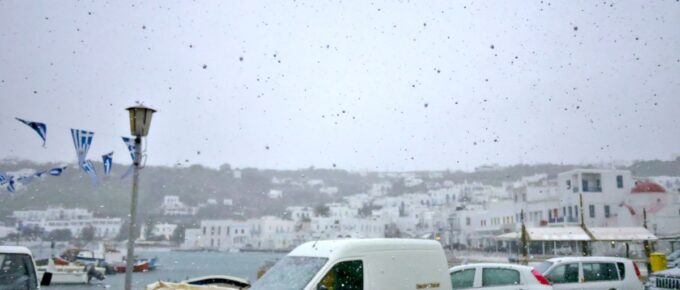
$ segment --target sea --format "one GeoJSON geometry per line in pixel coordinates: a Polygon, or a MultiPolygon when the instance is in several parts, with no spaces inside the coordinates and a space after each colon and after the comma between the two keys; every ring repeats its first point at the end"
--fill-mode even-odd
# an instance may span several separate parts
{"type": "MultiPolygon", "coordinates": [[[[148,251],[138,250],[135,254],[141,257],[158,257],[160,265],[156,270],[142,273],[133,273],[133,289],[145,289],[146,285],[160,280],[174,282],[207,275],[225,275],[245,278],[254,283],[258,269],[269,261],[276,260],[286,255],[281,253],[271,253],[253,252],[241,253],[219,252],[192,252],[170,251],[148,251]]],[[[125,273],[111,275],[107,275],[105,280],[101,281],[94,280],[88,285],[51,285],[40,289],[58,290],[65,289],[124,289],[125,273]]]]}

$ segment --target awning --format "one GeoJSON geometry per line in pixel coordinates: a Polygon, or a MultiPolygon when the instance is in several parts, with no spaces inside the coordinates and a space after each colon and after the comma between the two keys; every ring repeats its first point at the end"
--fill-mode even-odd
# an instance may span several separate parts
{"type": "Polygon", "coordinates": [[[588,229],[596,240],[601,241],[643,241],[647,240],[654,241],[658,239],[656,236],[643,227],[595,227],[593,228],[588,228],[588,229]]]}
{"type": "Polygon", "coordinates": [[[536,228],[527,228],[528,235],[530,241],[587,241],[591,240],[587,233],[580,227],[540,227],[536,228]]]}
{"type": "MultiPolygon", "coordinates": [[[[537,227],[535,228],[527,228],[528,237],[529,241],[643,241],[647,240],[654,241],[659,239],[656,236],[643,227],[611,227],[587,228],[592,235],[592,239],[581,227],[537,227]]],[[[496,236],[497,240],[519,240],[521,236],[520,232],[512,232],[496,236]]]]}

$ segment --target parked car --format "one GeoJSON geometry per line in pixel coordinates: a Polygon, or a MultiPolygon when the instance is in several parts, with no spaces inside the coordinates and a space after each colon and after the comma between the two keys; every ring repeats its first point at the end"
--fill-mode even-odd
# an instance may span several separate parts
{"type": "Polygon", "coordinates": [[[608,290],[612,289],[621,290],[640,290],[644,288],[640,278],[640,271],[636,264],[632,261],[625,258],[607,257],[564,257],[560,258],[552,258],[536,266],[536,269],[544,275],[553,286],[554,290],[608,290]]]}
{"type": "Polygon", "coordinates": [[[667,267],[670,268],[675,268],[680,267],[680,250],[677,250],[667,255],[666,259],[667,261],[667,267]]]}
{"type": "Polygon", "coordinates": [[[531,267],[513,264],[493,263],[481,263],[479,264],[471,264],[453,267],[449,270],[453,289],[470,289],[474,288],[481,289],[506,290],[515,290],[519,289],[526,290],[551,290],[553,289],[548,280],[538,271],[531,267]]]}
{"type": "Polygon", "coordinates": [[[665,290],[669,289],[672,290],[676,290],[680,289],[680,268],[675,268],[654,273],[650,276],[645,288],[649,290],[665,290]]]}
{"type": "Polygon", "coordinates": [[[38,289],[41,285],[46,286],[50,285],[52,274],[46,271],[39,282],[36,266],[32,254],[28,248],[19,246],[0,246],[0,290],[31,290],[38,289]]]}

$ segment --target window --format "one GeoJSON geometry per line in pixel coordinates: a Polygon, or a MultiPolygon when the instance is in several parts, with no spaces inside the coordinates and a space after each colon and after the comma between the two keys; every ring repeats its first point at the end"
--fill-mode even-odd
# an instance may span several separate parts
{"type": "Polygon", "coordinates": [[[518,271],[512,269],[494,268],[484,268],[482,271],[482,287],[494,286],[511,285],[516,285],[520,284],[520,275],[518,271]]]}
{"type": "Polygon", "coordinates": [[[358,260],[356,261],[347,261],[336,264],[321,280],[317,286],[317,289],[340,290],[358,290],[363,289],[363,265],[362,261],[358,260]]]}
{"type": "Polygon", "coordinates": [[[578,282],[579,275],[578,271],[579,267],[578,263],[573,263],[567,264],[556,266],[551,272],[546,275],[546,277],[551,283],[555,284],[574,283],[578,282]]]}
{"type": "Polygon", "coordinates": [[[466,225],[470,226],[469,225],[471,224],[471,220],[470,217],[466,217],[466,225]]]}
{"type": "Polygon", "coordinates": [[[617,186],[617,188],[623,188],[623,177],[622,175],[618,175],[616,178],[617,186]]]}
{"type": "Polygon", "coordinates": [[[625,278],[625,268],[624,263],[618,261],[617,266],[619,274],[620,280],[624,280],[625,278]]]}
{"type": "Polygon", "coordinates": [[[604,214],[606,218],[609,218],[610,216],[610,206],[608,205],[604,205],[604,214]]]}
{"type": "Polygon", "coordinates": [[[474,268],[468,269],[457,271],[451,273],[451,281],[453,289],[457,289],[472,288],[474,285],[475,270],[474,268]]]}
{"type": "Polygon", "coordinates": [[[267,290],[287,290],[302,289],[327,262],[327,258],[291,256],[287,256],[283,258],[270,269],[258,280],[253,284],[252,289],[267,290]]]}
{"type": "Polygon", "coordinates": [[[574,218],[573,217],[572,207],[568,207],[568,218],[570,219],[574,218]]]}
{"type": "Polygon", "coordinates": [[[571,189],[571,180],[566,180],[566,189],[569,190],[571,189]]]}
{"type": "Polygon", "coordinates": [[[583,276],[585,282],[604,281],[612,281],[619,280],[618,272],[615,263],[583,263],[583,276]]]}
{"type": "Polygon", "coordinates": [[[589,214],[590,218],[595,218],[595,206],[593,205],[589,205],[589,214]]]}

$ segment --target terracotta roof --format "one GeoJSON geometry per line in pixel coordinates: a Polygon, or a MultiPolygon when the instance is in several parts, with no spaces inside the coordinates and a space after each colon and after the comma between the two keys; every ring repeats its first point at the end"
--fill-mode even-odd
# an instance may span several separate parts
{"type": "Polygon", "coordinates": [[[665,193],[666,191],[663,187],[656,183],[648,181],[644,181],[646,182],[638,182],[635,186],[631,191],[631,193],[665,193]]]}

